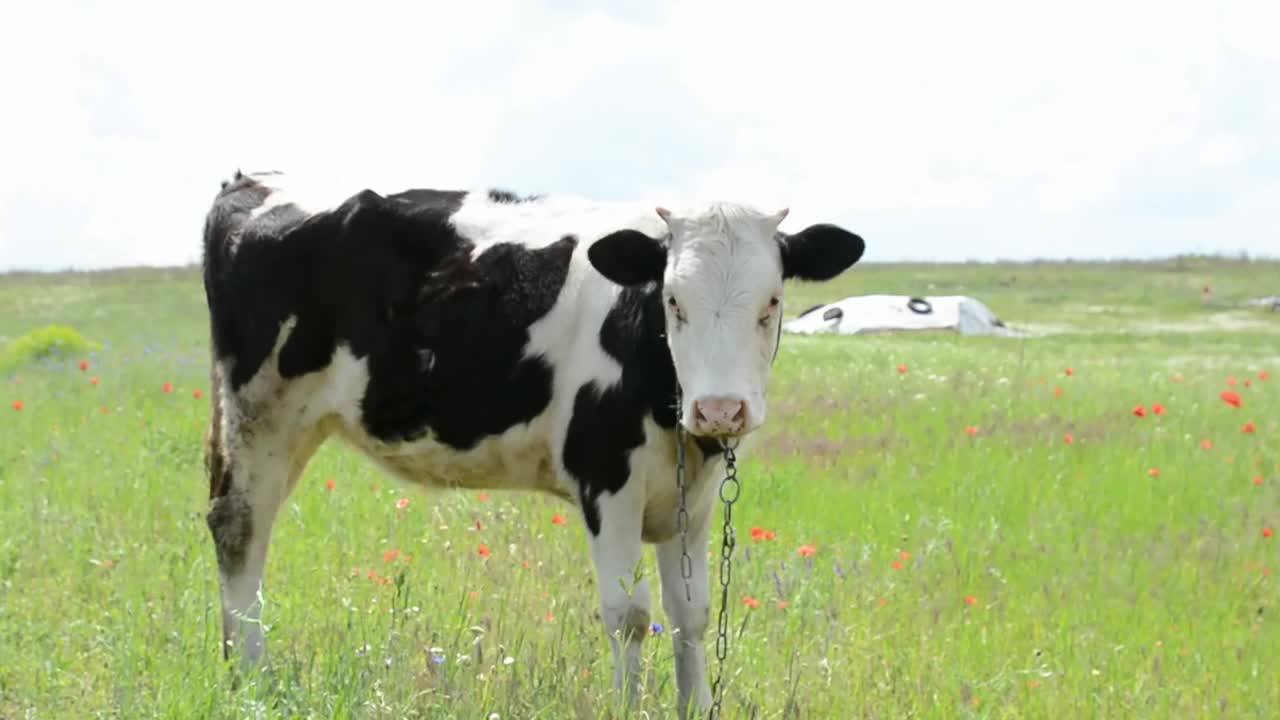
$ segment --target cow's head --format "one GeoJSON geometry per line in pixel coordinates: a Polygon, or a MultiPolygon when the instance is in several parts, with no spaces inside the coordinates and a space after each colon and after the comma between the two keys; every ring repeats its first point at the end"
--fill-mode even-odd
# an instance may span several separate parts
{"type": "Polygon", "coordinates": [[[835,277],[861,259],[865,246],[861,237],[830,224],[817,224],[791,235],[778,230],[788,210],[767,214],[736,205],[718,204],[683,214],[660,208],[656,210],[668,230],[664,237],[653,237],[636,230],[619,230],[600,239],[587,251],[591,264],[608,279],[625,286],[657,283],[662,293],[668,343],[683,396],[680,417],[690,433],[700,436],[733,437],[746,435],[765,421],[767,383],[781,337],[784,279],[823,281],[835,277]]]}

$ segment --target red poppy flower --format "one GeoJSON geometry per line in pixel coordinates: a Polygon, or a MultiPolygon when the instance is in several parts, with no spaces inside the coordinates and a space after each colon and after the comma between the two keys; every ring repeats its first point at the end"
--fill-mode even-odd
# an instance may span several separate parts
{"type": "Polygon", "coordinates": [[[326,482],[326,489],[330,491],[334,490],[336,486],[335,479],[328,479],[326,482]]]}
{"type": "Polygon", "coordinates": [[[85,371],[89,368],[89,364],[87,360],[81,360],[79,364],[79,368],[81,371],[85,371]]]}
{"type": "Polygon", "coordinates": [[[1238,384],[1238,379],[1233,376],[1227,378],[1227,384],[1233,387],[1238,384]]]}
{"type": "Polygon", "coordinates": [[[1251,434],[1255,433],[1256,429],[1255,425],[1253,421],[1247,421],[1242,428],[1242,432],[1247,434],[1251,434]]]}
{"type": "Polygon", "coordinates": [[[1223,391],[1220,396],[1224,402],[1238,408],[1243,404],[1241,396],[1236,392],[1227,390],[1229,391],[1223,391]]]}
{"type": "Polygon", "coordinates": [[[1072,433],[1065,433],[1064,436],[1064,442],[1067,444],[1073,444],[1074,440],[1072,433]]]}
{"type": "Polygon", "coordinates": [[[165,382],[162,387],[163,393],[171,393],[173,389],[172,383],[165,382]]]}
{"type": "Polygon", "coordinates": [[[1061,387],[1055,387],[1053,392],[1056,397],[1062,397],[1063,393],[1063,391],[1061,387]]]}
{"type": "Polygon", "coordinates": [[[972,436],[976,436],[978,433],[978,428],[975,426],[968,426],[965,431],[972,436]]]}
{"type": "Polygon", "coordinates": [[[759,541],[763,539],[764,531],[761,527],[752,527],[750,530],[750,535],[753,541],[759,541]]]}
{"type": "Polygon", "coordinates": [[[975,596],[969,595],[965,597],[965,603],[970,606],[973,606],[977,604],[977,600],[975,596]]]}
{"type": "Polygon", "coordinates": [[[900,556],[903,561],[908,560],[911,558],[911,554],[907,551],[901,551],[900,556]]]}
{"type": "Polygon", "coordinates": [[[1264,538],[1271,538],[1273,535],[1273,530],[1269,527],[1263,529],[1263,534],[1262,532],[1264,538]]]}
{"type": "Polygon", "coordinates": [[[492,553],[488,546],[484,544],[480,544],[478,548],[478,554],[485,558],[491,557],[492,553]]]}
{"type": "Polygon", "coordinates": [[[1065,375],[1068,376],[1073,376],[1074,374],[1074,369],[1070,367],[1069,367],[1065,369],[1065,375]]]}
{"type": "Polygon", "coordinates": [[[1260,486],[1264,484],[1264,480],[1263,476],[1259,475],[1254,478],[1253,482],[1256,486],[1260,486]]]}
{"type": "Polygon", "coordinates": [[[1159,477],[1161,474],[1160,468],[1153,467],[1148,470],[1148,475],[1152,477],[1159,477]]]}
{"type": "Polygon", "coordinates": [[[1203,449],[1207,450],[1211,450],[1213,447],[1213,442],[1208,439],[1203,439],[1200,444],[1203,449]]]}
{"type": "Polygon", "coordinates": [[[1132,412],[1136,417],[1141,418],[1146,417],[1146,409],[1143,405],[1139,405],[1134,408],[1132,412]]]}
{"type": "Polygon", "coordinates": [[[96,386],[99,384],[99,378],[96,376],[92,376],[90,380],[91,385],[96,386]]]}
{"type": "Polygon", "coordinates": [[[1165,406],[1158,402],[1154,402],[1151,407],[1154,414],[1159,416],[1165,414],[1166,410],[1165,406]]]}
{"type": "Polygon", "coordinates": [[[805,544],[800,546],[798,551],[800,555],[804,557],[808,557],[813,556],[816,552],[816,547],[811,544],[805,544]]]}
{"type": "Polygon", "coordinates": [[[406,497],[398,499],[395,505],[396,508],[402,510],[406,509],[410,504],[410,499],[406,497]]]}
{"type": "Polygon", "coordinates": [[[895,570],[902,570],[904,567],[903,563],[899,561],[894,561],[892,564],[892,568],[895,570]]]}
{"type": "Polygon", "coordinates": [[[486,502],[490,500],[490,496],[487,494],[482,492],[477,495],[477,499],[482,502],[486,502]]]}
{"type": "Polygon", "coordinates": [[[778,601],[776,606],[780,610],[785,610],[790,605],[790,601],[781,600],[783,601],[778,601]]]}
{"type": "Polygon", "coordinates": [[[20,400],[13,400],[12,407],[17,411],[22,411],[25,407],[23,402],[20,400]]]}
{"type": "Polygon", "coordinates": [[[400,554],[400,549],[393,549],[388,551],[384,552],[384,562],[389,563],[393,562],[400,554]]]}
{"type": "Polygon", "coordinates": [[[897,369],[900,374],[905,374],[908,370],[906,363],[898,365],[897,369]]]}
{"type": "Polygon", "coordinates": [[[1265,370],[1258,372],[1258,379],[1265,382],[1269,379],[1269,373],[1265,370]]]}
{"type": "Polygon", "coordinates": [[[559,514],[553,514],[552,521],[554,525],[567,525],[567,519],[559,514]]]}
{"type": "Polygon", "coordinates": [[[202,391],[199,389],[197,389],[193,391],[193,397],[196,399],[200,399],[202,396],[202,391]]]}
{"type": "Polygon", "coordinates": [[[745,605],[749,608],[754,609],[758,608],[760,604],[758,600],[753,597],[749,595],[745,595],[743,601],[745,605]]]}

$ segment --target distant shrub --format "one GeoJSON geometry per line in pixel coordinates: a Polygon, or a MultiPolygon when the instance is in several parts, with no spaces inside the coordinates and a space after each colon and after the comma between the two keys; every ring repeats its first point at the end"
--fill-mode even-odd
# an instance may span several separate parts
{"type": "Polygon", "coordinates": [[[7,373],[22,365],[47,359],[60,359],[73,357],[95,350],[101,350],[100,345],[85,338],[73,328],[57,325],[50,325],[32,331],[17,338],[0,351],[0,373],[7,373]]]}

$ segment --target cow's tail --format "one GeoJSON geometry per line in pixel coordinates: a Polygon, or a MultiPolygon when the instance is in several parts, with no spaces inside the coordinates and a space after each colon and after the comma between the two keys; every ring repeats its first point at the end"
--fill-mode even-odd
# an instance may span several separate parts
{"type": "Polygon", "coordinates": [[[241,227],[248,221],[254,208],[258,207],[269,192],[248,175],[237,170],[229,180],[224,180],[206,215],[203,230],[203,280],[208,308],[210,353],[209,390],[211,412],[205,445],[205,469],[209,478],[211,499],[226,491],[223,485],[229,478],[222,432],[222,404],[223,378],[218,363],[220,348],[219,325],[225,325],[232,308],[227,295],[234,247],[241,227]]]}

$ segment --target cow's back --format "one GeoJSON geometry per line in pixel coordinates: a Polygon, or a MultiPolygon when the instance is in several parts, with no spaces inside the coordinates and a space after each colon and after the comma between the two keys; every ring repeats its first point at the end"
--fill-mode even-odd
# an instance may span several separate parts
{"type": "Polygon", "coordinates": [[[552,488],[553,462],[572,408],[566,405],[587,376],[600,375],[600,362],[581,362],[598,355],[599,326],[617,289],[590,271],[572,222],[560,228],[565,216],[495,196],[477,198],[461,191],[412,190],[384,196],[365,190],[326,210],[305,210],[256,177],[238,176],[220,192],[206,220],[205,271],[215,362],[228,392],[251,412],[278,415],[270,421],[342,436],[398,475],[430,485],[492,483],[552,488]]]}

